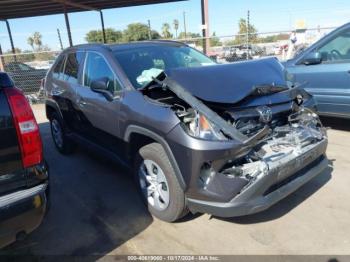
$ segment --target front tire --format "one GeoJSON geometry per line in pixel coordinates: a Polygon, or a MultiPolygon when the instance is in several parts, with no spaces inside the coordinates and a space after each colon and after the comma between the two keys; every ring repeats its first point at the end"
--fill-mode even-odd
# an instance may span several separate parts
{"type": "Polygon", "coordinates": [[[184,193],[175,174],[175,172],[163,147],[158,143],[152,143],[141,148],[138,153],[135,160],[134,174],[144,201],[148,207],[148,209],[152,215],[166,222],[173,222],[179,219],[188,213],[186,206],[184,193]]]}
{"type": "Polygon", "coordinates": [[[61,119],[56,112],[51,115],[50,120],[51,134],[55,145],[58,151],[62,154],[66,155],[71,153],[74,151],[75,145],[67,136],[66,134],[66,130],[63,124],[61,119]]]}

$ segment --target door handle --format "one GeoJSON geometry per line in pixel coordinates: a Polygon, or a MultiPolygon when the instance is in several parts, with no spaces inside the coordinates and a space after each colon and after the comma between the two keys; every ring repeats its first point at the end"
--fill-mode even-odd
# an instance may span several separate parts
{"type": "Polygon", "coordinates": [[[85,100],[79,99],[78,101],[78,105],[82,107],[83,107],[88,104],[86,103],[88,102],[83,101],[85,100]]]}

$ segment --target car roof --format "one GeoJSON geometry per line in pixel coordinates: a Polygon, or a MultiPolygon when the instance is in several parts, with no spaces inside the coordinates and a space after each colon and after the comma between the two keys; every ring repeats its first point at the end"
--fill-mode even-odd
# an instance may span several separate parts
{"type": "Polygon", "coordinates": [[[103,44],[99,43],[83,44],[74,46],[66,49],[65,51],[76,50],[99,50],[103,49],[112,51],[125,50],[130,50],[130,49],[147,47],[156,46],[172,46],[176,47],[183,46],[187,46],[186,44],[181,42],[168,40],[152,40],[148,41],[143,41],[126,43],[114,44],[103,44]]]}

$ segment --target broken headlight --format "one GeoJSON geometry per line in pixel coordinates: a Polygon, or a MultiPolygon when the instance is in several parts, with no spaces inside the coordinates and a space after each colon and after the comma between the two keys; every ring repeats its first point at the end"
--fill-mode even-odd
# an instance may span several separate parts
{"type": "Polygon", "coordinates": [[[189,134],[195,137],[196,137],[207,140],[227,140],[227,139],[216,125],[209,120],[203,115],[197,112],[194,112],[194,117],[188,123],[188,130],[189,134]]]}

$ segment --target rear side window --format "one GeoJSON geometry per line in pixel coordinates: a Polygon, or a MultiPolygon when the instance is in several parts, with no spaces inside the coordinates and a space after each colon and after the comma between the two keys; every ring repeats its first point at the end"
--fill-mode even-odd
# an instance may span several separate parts
{"type": "Polygon", "coordinates": [[[65,56],[60,56],[58,59],[58,61],[55,66],[53,72],[53,77],[57,79],[59,79],[61,75],[63,69],[65,58],[65,56]]]}
{"type": "Polygon", "coordinates": [[[73,84],[77,84],[78,82],[78,76],[79,70],[82,66],[83,59],[84,53],[82,52],[75,52],[77,53],[72,53],[68,54],[66,62],[64,71],[63,80],[73,84]]]}
{"type": "Polygon", "coordinates": [[[0,88],[7,87],[13,87],[14,85],[14,84],[11,78],[5,73],[0,72],[0,88]]]}

